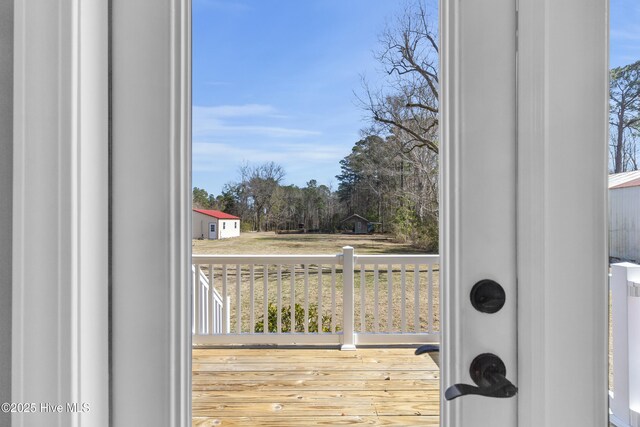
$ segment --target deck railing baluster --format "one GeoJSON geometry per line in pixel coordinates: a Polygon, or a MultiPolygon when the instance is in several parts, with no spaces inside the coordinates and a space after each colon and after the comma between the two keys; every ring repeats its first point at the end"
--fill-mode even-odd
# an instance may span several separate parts
{"type": "Polygon", "coordinates": [[[392,265],[388,263],[387,270],[387,332],[392,332],[393,328],[392,321],[393,323],[393,274],[392,265]]]}
{"type": "Polygon", "coordinates": [[[401,268],[401,331],[405,334],[407,326],[406,315],[406,265],[402,263],[401,268]]]}
{"type": "Polygon", "coordinates": [[[278,295],[277,312],[277,332],[278,334],[282,333],[282,267],[279,263],[277,266],[277,291],[278,295]]]}
{"type": "Polygon", "coordinates": [[[379,331],[379,267],[376,263],[374,266],[374,330],[377,334],[379,331]]]}
{"type": "Polygon", "coordinates": [[[360,332],[364,333],[366,330],[366,325],[365,292],[366,284],[365,277],[366,269],[364,264],[360,264],[360,332]]]}
{"type": "Polygon", "coordinates": [[[419,264],[414,264],[414,329],[415,333],[420,333],[420,296],[419,279],[419,275],[420,271],[419,268],[419,264]]]}
{"type": "Polygon", "coordinates": [[[323,293],[322,272],[322,265],[318,264],[318,294],[317,313],[317,317],[318,333],[321,334],[323,333],[323,326],[322,322],[323,312],[323,298],[322,291],[323,293]]]}
{"type": "Polygon", "coordinates": [[[227,265],[223,263],[222,268],[222,324],[221,333],[229,333],[230,328],[229,321],[230,307],[228,306],[229,300],[227,296],[227,265]]]}
{"type": "Polygon", "coordinates": [[[206,325],[206,333],[211,334],[215,333],[215,329],[216,325],[220,325],[220,320],[218,312],[219,308],[216,304],[216,296],[213,290],[215,285],[214,280],[214,276],[213,265],[209,263],[208,268],[208,272],[209,288],[207,291],[208,295],[207,300],[208,309],[208,313],[206,325]]]}
{"type": "Polygon", "coordinates": [[[250,302],[249,313],[249,329],[251,333],[255,333],[255,268],[254,264],[250,264],[249,267],[250,272],[249,285],[250,286],[249,293],[250,302]]]}
{"type": "Polygon", "coordinates": [[[263,267],[263,326],[263,330],[265,334],[270,332],[269,331],[268,304],[268,265],[264,264],[263,267]]]}
{"type": "Polygon", "coordinates": [[[290,312],[290,333],[296,333],[296,323],[295,314],[296,310],[295,291],[295,266],[293,263],[291,266],[291,276],[290,278],[291,284],[290,299],[291,297],[290,312]]]}
{"type": "Polygon", "coordinates": [[[433,264],[429,264],[428,267],[428,333],[433,333],[434,328],[433,327],[434,320],[433,315],[433,264]]]}
{"type": "Polygon", "coordinates": [[[240,265],[236,265],[236,314],[237,326],[236,324],[237,334],[239,334],[242,332],[242,319],[241,296],[241,269],[240,265]]]}
{"type": "Polygon", "coordinates": [[[203,301],[204,287],[202,282],[200,280],[201,269],[201,265],[199,263],[196,267],[196,279],[197,277],[196,298],[197,303],[196,306],[196,330],[200,334],[204,334],[203,321],[203,301]]]}
{"type": "Polygon", "coordinates": [[[331,332],[336,334],[336,319],[337,315],[336,310],[336,270],[335,265],[331,265],[331,281],[332,285],[331,292],[332,303],[331,304],[331,332]]]}
{"type": "MultiPolygon", "coordinates": [[[[305,263],[304,268],[304,317],[303,321],[304,327],[304,333],[307,334],[309,333],[309,265],[305,263]]],[[[295,317],[295,312],[296,311],[292,312],[292,317],[295,317]]]]}

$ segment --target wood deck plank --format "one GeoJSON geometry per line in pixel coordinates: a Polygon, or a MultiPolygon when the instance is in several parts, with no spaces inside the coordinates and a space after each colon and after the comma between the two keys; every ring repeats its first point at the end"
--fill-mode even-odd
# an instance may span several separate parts
{"type": "Polygon", "coordinates": [[[200,371],[193,376],[194,383],[201,383],[204,381],[217,381],[217,382],[238,380],[245,381],[248,379],[257,381],[270,380],[274,382],[292,380],[309,380],[332,381],[347,380],[356,378],[370,380],[384,380],[389,381],[393,379],[410,379],[414,380],[429,379],[435,379],[439,377],[437,371],[414,371],[382,370],[378,371],[356,370],[340,370],[336,371],[330,370],[324,370],[304,371],[292,370],[288,372],[280,371],[233,371],[229,372],[211,371],[200,371]]]}
{"type": "Polygon", "coordinates": [[[348,353],[333,349],[273,349],[226,348],[222,349],[193,349],[193,425],[201,427],[212,426],[279,426],[352,425],[410,426],[415,425],[437,426],[439,422],[439,374],[437,357],[414,356],[414,348],[367,348],[348,353]]]}
{"type": "Polygon", "coordinates": [[[204,427],[222,426],[239,427],[294,427],[317,426],[357,426],[361,425],[374,426],[439,426],[439,417],[431,416],[373,416],[369,417],[355,416],[342,416],[338,417],[332,416],[323,417],[315,416],[304,416],[300,417],[291,417],[287,418],[281,417],[228,417],[222,418],[196,417],[193,420],[193,427],[204,427]]]}
{"type": "Polygon", "coordinates": [[[193,362],[193,371],[216,371],[220,372],[227,371],[301,371],[324,370],[329,369],[335,371],[345,370],[354,371],[371,371],[374,364],[377,370],[439,371],[438,367],[432,362],[423,362],[416,359],[412,363],[405,361],[377,361],[343,363],[345,361],[322,361],[314,360],[310,361],[304,365],[292,365],[291,362],[287,363],[281,363],[273,362],[269,359],[265,359],[262,363],[246,363],[241,360],[234,363],[193,362]]]}
{"type": "Polygon", "coordinates": [[[347,381],[282,381],[277,384],[269,381],[255,382],[257,381],[239,381],[223,383],[215,382],[207,382],[193,385],[193,391],[238,390],[236,391],[255,390],[267,391],[276,389],[283,390],[366,390],[416,390],[420,391],[428,389],[439,390],[439,380],[433,379],[431,380],[399,380],[391,381],[379,380],[361,381],[357,380],[347,381]]]}
{"type": "Polygon", "coordinates": [[[206,416],[219,417],[232,416],[237,417],[241,416],[254,417],[263,416],[269,414],[279,417],[304,416],[312,413],[318,416],[344,416],[348,415],[371,416],[376,415],[376,410],[371,402],[362,401],[358,402],[353,402],[347,407],[342,403],[315,402],[269,403],[244,402],[230,403],[210,403],[202,402],[194,403],[193,408],[193,416],[206,416]]]}
{"type": "Polygon", "coordinates": [[[414,402],[437,401],[440,393],[438,389],[422,390],[419,394],[412,390],[343,390],[339,391],[333,390],[270,390],[268,394],[263,391],[246,390],[239,394],[236,390],[198,391],[193,393],[193,401],[206,402],[281,402],[287,403],[305,401],[353,401],[392,402],[397,400],[407,402],[414,402]]]}

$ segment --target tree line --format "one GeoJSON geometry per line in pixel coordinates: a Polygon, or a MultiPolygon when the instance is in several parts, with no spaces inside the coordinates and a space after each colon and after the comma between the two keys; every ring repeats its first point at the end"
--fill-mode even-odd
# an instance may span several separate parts
{"type": "Polygon", "coordinates": [[[220,210],[241,217],[242,231],[291,231],[300,230],[330,233],[348,230],[351,225],[343,220],[355,213],[381,225],[377,231],[390,233],[400,240],[410,242],[426,249],[437,250],[438,220],[437,155],[424,148],[417,148],[406,152],[398,148],[398,142],[391,136],[385,138],[375,135],[370,135],[355,143],[350,154],[340,161],[341,172],[337,177],[339,186],[335,189],[311,179],[304,187],[282,184],[285,173],[283,167],[273,162],[256,165],[245,164],[239,168],[238,180],[226,184],[220,195],[209,194],[206,190],[197,187],[193,188],[193,205],[197,208],[220,210]]]}
{"type": "Polygon", "coordinates": [[[614,68],[610,71],[610,112],[609,116],[610,134],[610,172],[617,173],[638,170],[638,156],[640,149],[640,60],[628,65],[614,68]]]}
{"type": "Polygon", "coordinates": [[[206,190],[195,187],[193,191],[193,207],[220,210],[240,217],[243,231],[262,231],[297,230],[333,232],[338,231],[343,213],[339,208],[336,193],[327,186],[318,184],[313,178],[303,187],[281,184],[286,172],[281,166],[273,162],[258,165],[245,164],[239,168],[239,179],[225,185],[221,194],[217,196],[208,194],[206,190]]]}

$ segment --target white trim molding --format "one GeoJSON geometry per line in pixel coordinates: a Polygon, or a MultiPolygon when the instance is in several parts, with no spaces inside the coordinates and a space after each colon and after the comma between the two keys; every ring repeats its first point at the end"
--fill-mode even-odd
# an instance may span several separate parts
{"type": "Polygon", "coordinates": [[[12,426],[108,426],[108,388],[107,223],[108,51],[107,36],[108,14],[106,2],[73,0],[65,1],[34,0],[15,3],[14,112],[13,270],[12,402],[63,405],[62,412],[44,411],[38,406],[36,413],[13,413],[12,426]],[[68,411],[67,404],[89,405],[68,411]]]}
{"type": "Polygon", "coordinates": [[[559,426],[607,426],[607,182],[608,98],[608,2],[604,0],[519,0],[518,25],[518,363],[519,390],[518,427],[559,426]]]}
{"type": "Polygon", "coordinates": [[[191,172],[191,89],[191,4],[189,0],[112,0],[112,168],[111,172],[112,288],[112,421],[114,426],[191,426],[191,421],[191,172]]]}

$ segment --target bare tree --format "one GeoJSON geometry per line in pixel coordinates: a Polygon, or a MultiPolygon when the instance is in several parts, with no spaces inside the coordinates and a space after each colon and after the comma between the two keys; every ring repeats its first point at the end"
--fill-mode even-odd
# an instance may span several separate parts
{"type": "Polygon", "coordinates": [[[389,26],[381,35],[379,41],[382,47],[376,56],[388,77],[386,88],[372,89],[363,77],[363,85],[366,95],[358,97],[363,106],[369,113],[373,121],[374,125],[371,133],[404,134],[402,150],[409,151],[417,147],[424,147],[437,154],[440,147],[437,140],[439,87],[438,66],[438,37],[435,24],[431,22],[430,8],[427,2],[420,0],[408,5],[393,27],[389,26]]]}
{"type": "Polygon", "coordinates": [[[263,230],[262,218],[267,215],[270,209],[272,200],[271,199],[273,194],[285,175],[284,169],[279,165],[273,162],[270,162],[255,166],[245,164],[240,167],[240,172],[242,180],[241,184],[245,189],[248,198],[253,208],[255,216],[255,229],[260,231],[263,230]]]}
{"type": "Polygon", "coordinates": [[[637,169],[636,155],[637,149],[636,145],[637,135],[640,130],[640,60],[623,67],[611,69],[610,86],[610,109],[611,147],[614,173],[618,173],[637,169]]]}

